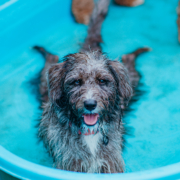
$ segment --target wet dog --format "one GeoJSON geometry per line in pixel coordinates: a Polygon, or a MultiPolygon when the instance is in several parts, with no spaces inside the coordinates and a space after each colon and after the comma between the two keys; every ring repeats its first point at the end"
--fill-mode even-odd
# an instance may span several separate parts
{"type": "Polygon", "coordinates": [[[128,71],[135,71],[134,66],[134,61],[137,55],[149,50],[145,48],[124,57],[126,69],[123,64],[117,61],[110,60],[106,55],[101,52],[100,42],[102,41],[100,32],[102,23],[108,10],[109,0],[99,0],[93,12],[91,19],[87,37],[79,53],[71,54],[65,56],[62,63],[57,63],[59,57],[47,52],[44,48],[36,46],[34,48],[40,52],[45,57],[46,61],[45,67],[41,74],[40,92],[42,96],[43,112],[39,125],[38,135],[42,140],[50,155],[53,157],[55,166],[60,169],[79,172],[100,173],[120,173],[124,172],[124,162],[122,156],[123,135],[124,131],[122,118],[123,112],[127,105],[133,93],[130,80],[139,81],[137,77],[129,79],[128,71]],[[46,70],[47,72],[47,82],[46,79],[46,70]]]}

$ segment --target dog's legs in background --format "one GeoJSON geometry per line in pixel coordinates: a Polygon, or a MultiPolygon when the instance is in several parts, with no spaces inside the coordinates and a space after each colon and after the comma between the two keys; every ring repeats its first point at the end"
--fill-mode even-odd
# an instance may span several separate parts
{"type": "Polygon", "coordinates": [[[94,51],[98,50],[101,51],[100,43],[102,42],[101,31],[101,27],[104,20],[107,14],[110,1],[111,0],[99,0],[96,4],[92,14],[91,17],[88,32],[88,34],[82,47],[80,51],[82,52],[89,51],[94,51]]]}
{"type": "MultiPolygon", "coordinates": [[[[127,68],[128,72],[131,85],[132,85],[134,97],[138,95],[136,94],[140,91],[138,90],[137,89],[140,79],[140,75],[136,69],[135,66],[135,62],[137,57],[141,54],[145,52],[147,52],[151,50],[150,48],[140,48],[138,49],[133,52],[122,56],[122,61],[125,67],[127,68]]],[[[124,105],[124,101],[125,100],[121,99],[121,106],[122,110],[127,110],[126,107],[125,103],[124,105]]],[[[133,100],[134,102],[135,100],[133,97],[130,101],[131,104],[133,100]]]]}
{"type": "Polygon", "coordinates": [[[46,73],[48,69],[49,69],[51,65],[57,63],[59,61],[59,57],[56,55],[54,55],[50,53],[45,49],[41,47],[37,46],[32,47],[36,50],[41,53],[45,60],[45,65],[42,71],[41,70],[40,82],[39,89],[41,96],[42,103],[43,102],[47,102],[48,100],[48,93],[47,84],[46,73]]]}
{"type": "Polygon", "coordinates": [[[151,50],[150,48],[141,48],[137,49],[137,50],[133,52],[122,56],[122,61],[124,65],[127,69],[129,73],[129,76],[131,84],[133,88],[133,89],[137,87],[139,83],[140,78],[140,74],[138,72],[135,67],[135,61],[137,57],[141,54],[145,52],[147,52],[151,50]]]}

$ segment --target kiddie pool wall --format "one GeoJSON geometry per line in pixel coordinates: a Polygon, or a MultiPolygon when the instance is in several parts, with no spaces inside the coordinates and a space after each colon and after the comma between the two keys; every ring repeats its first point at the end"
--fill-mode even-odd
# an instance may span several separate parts
{"type": "MultiPolygon", "coordinates": [[[[13,0],[7,1],[5,0],[0,2],[0,49],[1,53],[0,68],[0,83],[1,87],[5,86],[5,82],[9,77],[14,76],[28,68],[32,70],[24,77],[19,77],[12,83],[17,84],[19,78],[29,79],[43,66],[43,62],[40,56],[38,56],[39,61],[33,72],[32,64],[36,59],[29,59],[36,55],[35,52],[30,58],[28,53],[33,51],[28,48],[37,43],[40,43],[52,51],[56,52],[61,57],[69,53],[73,53],[78,51],[78,43],[82,42],[86,34],[86,26],[77,24],[71,27],[73,21],[70,12],[71,0],[61,1],[55,0],[47,1],[41,0],[37,1],[33,0],[31,1],[13,0]],[[63,34],[60,39],[56,39],[57,35],[49,33],[53,32],[51,28],[59,27],[59,21],[62,25],[66,25],[69,21],[69,28],[66,33],[63,29],[59,29],[59,33],[63,34]],[[47,41],[42,40],[45,34],[51,34],[47,41]],[[63,44],[59,50],[57,47],[57,42],[63,44]],[[76,32],[72,34],[74,26],[76,26],[76,32]],[[22,60],[27,61],[22,66],[22,60]],[[14,62],[14,56],[18,59],[14,62]],[[20,60],[17,58],[21,54],[20,60]],[[30,52],[26,52],[27,48],[30,52]]],[[[108,52],[111,57],[115,58],[140,46],[149,46],[153,48],[153,52],[157,50],[160,52],[160,48],[156,47],[156,43],[163,46],[163,52],[171,51],[171,58],[174,53],[172,61],[179,67],[175,60],[180,58],[179,48],[178,46],[177,37],[175,9],[178,3],[178,0],[154,1],[156,0],[149,1],[147,0],[144,6],[148,5],[149,10],[154,6],[161,7],[160,13],[164,13],[166,19],[161,19],[156,12],[150,10],[149,14],[142,10],[143,6],[131,9],[132,8],[113,7],[113,10],[110,9],[109,15],[115,19],[105,21],[106,32],[103,36],[104,42],[103,48],[105,52],[108,52]],[[146,19],[147,22],[153,19],[148,20],[149,17],[154,17],[154,21],[161,23],[164,28],[162,32],[156,27],[138,23],[146,19]],[[127,13],[135,13],[127,28],[123,27],[127,21],[126,17],[127,13]],[[114,26],[121,17],[122,29],[127,29],[126,33],[120,31],[114,26]],[[112,32],[112,28],[116,35],[123,34],[119,42],[115,36],[111,37],[112,32]],[[145,41],[137,35],[144,34],[144,40],[149,36],[150,41],[145,41]],[[171,8],[163,8],[163,5],[172,6],[171,8]],[[169,29],[165,26],[165,22],[169,23],[169,29]],[[158,38],[153,32],[158,31],[158,38]],[[120,50],[118,44],[122,44],[120,50]],[[113,25],[109,26],[111,21],[113,25]],[[108,47],[114,47],[109,50],[108,47]],[[140,9],[141,14],[138,13],[140,9]]],[[[81,179],[139,179],[175,179],[180,178],[180,163],[177,163],[163,167],[151,170],[133,173],[117,174],[88,174],[70,172],[58,170],[33,163],[16,156],[0,146],[0,179],[12,179],[11,175],[20,179],[81,179]]],[[[178,162],[180,152],[176,146],[175,151],[170,151],[168,156],[178,160],[172,160],[171,163],[178,162]]],[[[34,100],[34,107],[29,106],[32,113],[27,112],[23,118],[26,120],[25,116],[31,116],[32,122],[34,118],[33,114],[38,107],[38,103],[34,100]]],[[[24,107],[17,102],[18,108],[11,107],[11,113],[19,113],[24,107]]],[[[172,136],[176,139],[178,145],[180,135],[178,127],[172,136]]],[[[33,99],[33,95],[28,94],[26,105],[27,106],[29,100],[33,99]]],[[[25,121],[22,127],[28,129],[30,125],[25,121]]],[[[138,117],[129,119],[136,123],[136,119],[141,121],[141,118],[138,117]]],[[[134,161],[134,166],[138,166],[138,157],[134,161]]],[[[179,75],[177,73],[172,82],[178,79],[179,75]]],[[[0,144],[2,144],[3,131],[1,132],[0,144]]],[[[165,140],[169,143],[172,141],[168,136],[165,140]]],[[[15,139],[10,143],[22,142],[15,139]]],[[[1,105],[1,112],[7,107],[1,105]]],[[[157,167],[158,162],[154,161],[154,167],[157,167]]],[[[19,95],[16,99],[21,99],[23,95],[19,95]]],[[[157,156],[166,156],[163,154],[157,153],[157,156]]],[[[125,161],[132,157],[126,156],[125,161]]],[[[176,108],[179,104],[174,101],[176,108]]],[[[3,104],[3,99],[1,96],[0,100],[3,104]]],[[[24,152],[19,151],[19,156],[24,152]]],[[[149,62],[149,66],[154,65],[149,62]]],[[[12,104],[7,104],[8,108],[12,104]]],[[[173,120],[177,120],[174,115],[173,120]]],[[[0,124],[4,122],[2,118],[0,124]]],[[[148,134],[148,129],[144,133],[148,134]]],[[[20,134],[19,137],[26,135],[20,134]]],[[[141,66],[140,71],[144,68],[141,66]]],[[[158,58],[153,56],[150,58],[158,58]]],[[[12,85],[11,89],[15,88],[12,85]]],[[[39,156],[42,156],[40,151],[39,156]]],[[[169,62],[164,61],[165,64],[169,62]]],[[[167,71],[169,69],[162,69],[167,71]]],[[[32,154],[34,152],[32,147],[32,154]]],[[[7,121],[9,116],[6,117],[7,121]]]]}
{"type": "Polygon", "coordinates": [[[0,160],[1,164],[0,168],[2,172],[0,170],[0,178],[2,178],[2,180],[14,180],[17,178],[21,179],[42,180],[59,180],[57,179],[64,180],[82,180],[86,179],[91,180],[91,179],[96,180],[104,179],[120,180],[118,179],[125,180],[136,180],[157,179],[168,179],[166,180],[173,179],[178,179],[180,176],[180,163],[175,164],[171,165],[165,167],[152,170],[134,173],[114,174],[91,174],[81,173],[71,172],[60,170],[49,168],[29,162],[25,160],[14,155],[2,147],[0,147],[0,160]],[[11,175],[13,176],[8,176],[11,175]]]}

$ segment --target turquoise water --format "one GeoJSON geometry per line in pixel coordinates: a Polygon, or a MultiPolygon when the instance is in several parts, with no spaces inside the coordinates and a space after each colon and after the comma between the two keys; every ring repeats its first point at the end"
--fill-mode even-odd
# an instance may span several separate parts
{"type": "MultiPolygon", "coordinates": [[[[176,12],[177,0],[146,0],[145,5],[134,8],[128,8],[111,5],[109,11],[107,18],[104,23],[102,32],[104,41],[103,50],[108,53],[109,57],[114,59],[139,47],[146,46],[151,47],[152,51],[139,57],[137,61],[137,67],[143,76],[141,81],[144,85],[141,89],[146,91],[145,95],[133,106],[135,110],[125,117],[129,124],[134,130],[133,136],[127,137],[127,144],[123,155],[125,160],[126,168],[127,172],[139,171],[163,166],[178,162],[180,161],[180,84],[179,80],[180,74],[180,46],[177,40],[176,12]]],[[[1,55],[0,66],[0,144],[10,151],[19,156],[30,161],[47,166],[52,166],[52,162],[42,144],[38,144],[36,136],[35,119],[39,116],[38,103],[28,84],[28,83],[43,66],[44,61],[42,57],[30,48],[34,45],[42,45],[62,57],[67,54],[77,52],[86,35],[87,26],[76,24],[70,16],[70,1],[63,2],[58,0],[46,1],[37,1],[33,0],[24,2],[18,1],[9,7],[0,12],[0,17],[5,17],[0,19],[0,40],[1,55]]]]}

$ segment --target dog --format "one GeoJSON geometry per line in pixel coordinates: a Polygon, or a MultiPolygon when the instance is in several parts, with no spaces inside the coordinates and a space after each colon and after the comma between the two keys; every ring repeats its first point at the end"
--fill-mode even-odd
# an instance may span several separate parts
{"type": "MultiPolygon", "coordinates": [[[[90,20],[91,15],[94,8],[94,0],[72,0],[72,13],[76,21],[77,22],[79,23],[88,25],[90,20]]],[[[127,6],[132,7],[142,5],[144,2],[144,0],[114,0],[114,2],[116,5],[127,6]]]]}
{"type": "Polygon", "coordinates": [[[138,85],[138,73],[135,78],[128,78],[133,74],[127,71],[135,71],[134,62],[135,58],[141,53],[150,50],[146,47],[124,56],[125,67],[120,61],[110,60],[105,53],[103,55],[100,45],[102,39],[100,34],[102,23],[108,11],[109,0],[99,0],[92,14],[87,37],[79,53],[71,54],[64,57],[62,62],[58,64],[58,57],[48,52],[42,47],[37,46],[33,47],[42,54],[46,60],[45,66],[41,73],[41,82],[39,90],[42,96],[42,104],[43,112],[38,127],[38,136],[43,142],[49,153],[53,159],[55,167],[59,169],[78,172],[97,173],[120,173],[124,172],[124,162],[122,157],[123,135],[124,131],[122,115],[123,111],[127,106],[130,99],[133,93],[130,80],[134,83],[138,85]]]}
{"type": "Polygon", "coordinates": [[[115,0],[115,3],[122,6],[127,6],[132,7],[142,5],[144,2],[144,0],[115,0]]]}
{"type": "MultiPolygon", "coordinates": [[[[94,7],[94,0],[72,0],[72,13],[76,21],[77,22],[79,23],[88,25],[90,20],[91,15],[94,7]]],[[[127,6],[132,7],[142,5],[144,2],[144,0],[114,0],[114,2],[116,5],[127,6]]]]}
{"type": "Polygon", "coordinates": [[[90,20],[91,15],[94,8],[94,0],[72,0],[72,12],[75,18],[76,22],[88,25],[90,20]]]}

